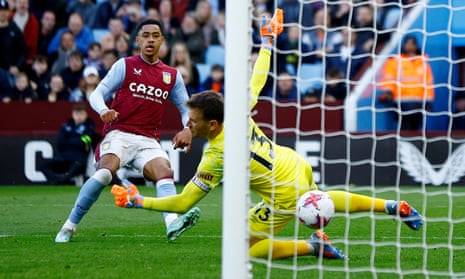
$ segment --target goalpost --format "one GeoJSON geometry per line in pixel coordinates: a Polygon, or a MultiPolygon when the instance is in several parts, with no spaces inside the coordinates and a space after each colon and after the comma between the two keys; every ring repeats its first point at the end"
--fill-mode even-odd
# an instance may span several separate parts
{"type": "MultiPolygon", "coordinates": [[[[295,148],[312,166],[315,180],[321,190],[344,190],[373,197],[408,201],[423,215],[425,223],[420,231],[411,231],[399,220],[387,215],[367,212],[354,214],[338,213],[325,229],[334,244],[350,257],[348,261],[329,261],[307,257],[297,257],[287,260],[272,261],[249,258],[247,213],[250,206],[248,156],[249,79],[250,74],[252,10],[256,1],[226,1],[225,120],[225,167],[223,203],[222,278],[465,278],[465,131],[454,131],[451,119],[462,117],[465,122],[465,111],[456,110],[454,98],[457,92],[465,92],[465,0],[424,0],[391,2],[384,0],[355,1],[337,0],[331,1],[295,0],[300,9],[297,23],[286,23],[285,27],[297,24],[301,33],[312,30],[318,26],[304,24],[305,4],[327,9],[329,5],[350,3],[349,20],[354,19],[356,7],[369,3],[375,7],[374,18],[380,14],[380,8],[395,6],[401,17],[395,25],[388,29],[392,34],[376,51],[372,51],[360,75],[353,81],[345,80],[351,87],[344,102],[303,102],[303,95],[299,95],[296,102],[279,102],[275,98],[261,97],[253,116],[258,124],[269,132],[271,138],[281,144],[295,148]],[[386,59],[399,54],[402,42],[406,35],[415,35],[422,53],[433,69],[435,97],[431,111],[422,110],[424,125],[418,132],[402,131],[391,115],[399,111],[399,106],[388,106],[378,101],[381,72],[386,59]]],[[[325,95],[325,61],[311,65],[302,61],[303,56],[316,53],[302,53],[300,49],[296,73],[292,73],[299,91],[324,86],[321,94],[325,95]]],[[[297,220],[273,238],[302,239],[309,236],[312,231],[301,226],[297,220]]],[[[277,71],[275,65],[270,70],[273,89],[277,86],[277,71]]],[[[341,26],[319,26],[328,31],[341,31],[341,26]]],[[[277,54],[286,52],[275,48],[271,59],[276,63],[277,54]]],[[[275,0],[275,8],[286,2],[294,1],[275,0]]]]}
{"type": "Polygon", "coordinates": [[[250,44],[245,43],[250,40],[250,5],[249,1],[226,1],[226,23],[225,92],[231,92],[225,95],[225,124],[224,162],[223,217],[222,264],[222,279],[249,278],[248,237],[248,230],[247,215],[249,204],[249,176],[248,159],[249,155],[248,142],[249,92],[248,94],[250,44]]]}

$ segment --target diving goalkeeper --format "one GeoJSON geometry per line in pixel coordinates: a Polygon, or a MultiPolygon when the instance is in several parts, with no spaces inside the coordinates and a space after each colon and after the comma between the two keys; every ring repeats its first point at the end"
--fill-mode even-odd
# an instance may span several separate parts
{"type": "MultiPolygon", "coordinates": [[[[300,195],[317,187],[313,179],[311,166],[294,150],[277,144],[269,139],[250,117],[249,123],[250,145],[250,189],[259,195],[263,200],[249,210],[250,241],[249,252],[251,257],[266,258],[270,255],[274,259],[291,257],[295,255],[311,255],[334,259],[345,259],[344,254],[330,243],[328,238],[320,229],[305,240],[286,240],[270,239],[270,232],[277,233],[295,217],[296,203],[300,195]]],[[[196,173],[179,194],[173,196],[161,198],[145,197],[139,194],[136,186],[132,185],[127,188],[115,185],[111,189],[117,206],[129,208],[140,208],[159,211],[186,212],[220,184],[223,177],[224,111],[223,97],[214,91],[205,91],[194,95],[186,102],[189,109],[189,118],[188,125],[194,137],[206,138],[210,144],[204,151],[196,173]]],[[[419,229],[423,222],[417,211],[404,202],[389,201],[338,191],[328,191],[335,203],[336,210],[341,212],[370,211],[385,212],[410,218],[404,220],[412,229],[419,229]]],[[[262,46],[255,64],[250,84],[252,96],[251,109],[256,105],[259,93],[264,85],[268,74],[273,40],[282,32],[282,11],[278,9],[271,21],[264,19],[261,27],[262,46]]]]}

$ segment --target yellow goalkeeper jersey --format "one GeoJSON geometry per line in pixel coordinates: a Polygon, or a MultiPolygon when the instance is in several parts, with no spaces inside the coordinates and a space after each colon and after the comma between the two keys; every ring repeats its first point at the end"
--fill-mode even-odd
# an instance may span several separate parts
{"type": "MultiPolygon", "coordinates": [[[[311,166],[296,152],[292,149],[277,144],[267,137],[251,117],[249,123],[250,147],[250,189],[256,193],[262,198],[264,202],[278,210],[295,210],[295,200],[311,187],[317,189],[313,180],[311,166]]],[[[224,143],[224,129],[217,137],[209,141],[209,145],[204,151],[196,173],[191,182],[207,192],[219,185],[222,181],[223,175],[224,143]]],[[[266,81],[267,76],[270,63],[270,51],[263,49],[260,52],[255,65],[250,85],[252,96],[251,109],[257,104],[258,96],[266,81]]]]}

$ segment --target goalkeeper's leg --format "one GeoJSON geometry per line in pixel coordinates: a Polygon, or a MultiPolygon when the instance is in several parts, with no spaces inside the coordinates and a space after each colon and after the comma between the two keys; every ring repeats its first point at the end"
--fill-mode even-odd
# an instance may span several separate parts
{"type": "Polygon", "coordinates": [[[321,257],[329,259],[345,259],[346,257],[341,251],[330,243],[329,238],[323,231],[319,230],[311,235],[308,240],[278,240],[264,239],[257,242],[249,248],[249,253],[251,257],[267,259],[271,250],[271,259],[280,259],[292,257],[296,255],[299,256],[312,255],[316,257],[321,257]]]}
{"type": "Polygon", "coordinates": [[[408,204],[406,201],[396,201],[377,198],[341,191],[330,191],[326,192],[331,196],[335,204],[335,208],[337,212],[361,212],[365,211],[382,212],[391,215],[398,215],[406,225],[415,230],[419,230],[423,223],[422,217],[416,209],[408,204]]]}

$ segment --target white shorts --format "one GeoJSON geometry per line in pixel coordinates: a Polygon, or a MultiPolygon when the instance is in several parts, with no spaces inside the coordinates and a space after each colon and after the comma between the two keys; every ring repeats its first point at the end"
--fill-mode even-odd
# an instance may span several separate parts
{"type": "Polygon", "coordinates": [[[100,144],[100,157],[106,154],[114,154],[120,158],[120,167],[130,165],[140,171],[142,171],[146,163],[156,158],[164,158],[169,161],[168,153],[164,150],[163,150],[159,142],[155,139],[144,136],[113,130],[107,134],[100,144]]]}

